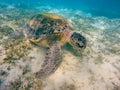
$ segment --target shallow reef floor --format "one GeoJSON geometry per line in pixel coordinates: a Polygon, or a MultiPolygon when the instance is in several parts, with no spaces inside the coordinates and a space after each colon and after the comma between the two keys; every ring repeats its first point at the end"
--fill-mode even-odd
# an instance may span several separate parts
{"type": "Polygon", "coordinates": [[[75,10],[70,10],[66,8],[64,9],[58,9],[50,7],[35,7],[34,9],[28,8],[25,9],[21,8],[17,8],[13,6],[5,6],[4,8],[0,6],[0,12],[2,12],[0,15],[0,90],[120,90],[120,24],[120,19],[109,19],[105,17],[94,17],[89,14],[84,13],[78,10],[74,11],[75,10]],[[70,22],[73,27],[75,31],[81,33],[87,40],[87,47],[82,51],[76,54],[77,50],[72,51],[65,48],[62,48],[62,54],[63,60],[60,66],[53,74],[48,77],[43,79],[35,78],[33,74],[34,73],[40,70],[42,64],[45,58],[45,54],[47,51],[45,48],[39,47],[26,43],[26,39],[22,38],[18,40],[12,41],[8,38],[9,33],[16,30],[20,29],[25,23],[27,23],[32,16],[39,13],[55,13],[60,15],[66,18],[70,22]],[[27,49],[23,49],[26,45],[27,49]],[[11,48],[13,47],[17,49],[15,49],[11,48]]]}

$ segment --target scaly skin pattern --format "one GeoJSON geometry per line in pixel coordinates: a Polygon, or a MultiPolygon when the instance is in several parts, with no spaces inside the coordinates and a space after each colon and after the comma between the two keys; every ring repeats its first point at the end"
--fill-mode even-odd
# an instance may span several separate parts
{"type": "Polygon", "coordinates": [[[39,39],[42,38],[42,39],[45,38],[45,40],[48,39],[43,36],[49,37],[48,41],[49,40],[51,42],[50,40],[55,41],[61,40],[61,39],[63,36],[63,31],[65,31],[67,29],[71,29],[71,27],[67,21],[62,17],[55,14],[39,14],[34,16],[33,16],[30,21],[28,25],[29,25],[30,29],[26,30],[25,31],[24,33],[26,34],[27,32],[27,34],[29,37],[31,36],[31,38],[30,38],[29,39],[34,42],[34,40],[36,44],[36,41],[39,42],[39,39]]]}
{"type": "Polygon", "coordinates": [[[39,76],[40,78],[49,76],[51,74],[54,72],[56,72],[54,71],[58,68],[62,61],[61,56],[61,50],[60,46],[59,46],[56,44],[54,44],[50,49],[48,53],[46,54],[46,58],[43,63],[41,67],[40,72],[39,70],[36,74],[35,72],[35,76],[38,78],[39,76]]]}

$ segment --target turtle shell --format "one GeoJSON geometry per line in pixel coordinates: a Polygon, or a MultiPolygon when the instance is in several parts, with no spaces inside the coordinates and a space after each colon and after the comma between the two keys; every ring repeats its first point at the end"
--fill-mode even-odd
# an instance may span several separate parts
{"type": "Polygon", "coordinates": [[[60,16],[55,14],[48,13],[46,14],[40,14],[33,16],[29,22],[29,25],[32,30],[30,31],[32,31],[34,35],[33,34],[34,37],[32,38],[36,39],[40,38],[43,34],[44,35],[48,37],[54,38],[54,40],[58,38],[60,38],[60,37],[62,33],[66,28],[70,28],[70,26],[66,19],[60,16]]]}

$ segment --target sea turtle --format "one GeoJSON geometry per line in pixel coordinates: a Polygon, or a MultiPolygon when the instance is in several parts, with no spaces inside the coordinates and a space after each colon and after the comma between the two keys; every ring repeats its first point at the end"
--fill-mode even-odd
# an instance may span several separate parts
{"type": "MultiPolygon", "coordinates": [[[[49,50],[46,54],[45,60],[44,61],[42,65],[40,70],[37,72],[35,74],[36,77],[45,77],[53,73],[57,69],[60,64],[62,60],[61,53],[61,46],[65,44],[65,43],[69,43],[75,47],[81,48],[85,48],[86,46],[86,39],[81,34],[74,32],[71,26],[66,19],[61,16],[60,16],[56,14],[48,13],[44,13],[46,14],[39,14],[34,16],[30,19],[29,23],[24,26],[22,31],[26,38],[31,42],[36,44],[40,46],[48,47],[49,49],[49,50]]],[[[18,32],[13,36],[16,37],[18,36],[23,33],[20,32],[18,32]]]]}

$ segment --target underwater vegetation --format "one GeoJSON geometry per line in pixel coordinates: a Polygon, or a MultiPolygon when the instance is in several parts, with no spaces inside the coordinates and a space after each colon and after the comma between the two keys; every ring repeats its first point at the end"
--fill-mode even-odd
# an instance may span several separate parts
{"type": "Polygon", "coordinates": [[[120,88],[120,19],[110,19],[106,17],[93,17],[91,14],[85,13],[79,10],[74,10],[65,8],[61,9],[59,7],[59,9],[52,7],[48,6],[46,7],[42,6],[28,7],[25,8],[25,4],[24,7],[12,5],[0,4],[0,90],[119,90],[120,88]],[[58,68],[53,74],[46,78],[41,79],[35,77],[34,73],[39,72],[45,59],[46,52],[48,51],[48,48],[45,48],[39,47],[33,44],[28,43],[25,37],[24,36],[19,38],[20,39],[13,39],[9,38],[10,33],[12,33],[17,30],[21,29],[25,24],[29,22],[30,18],[33,16],[42,13],[54,13],[59,15],[65,18],[70,22],[72,27],[74,28],[75,32],[79,33],[85,37],[87,43],[86,48],[78,53],[76,49],[69,45],[62,47],[62,53],[63,59],[60,66],[58,68]]]}
{"type": "Polygon", "coordinates": [[[33,48],[28,44],[25,42],[25,39],[12,40],[8,39],[6,40],[4,40],[3,45],[3,46],[5,53],[6,56],[4,57],[4,61],[11,62],[13,61],[11,60],[17,60],[25,56],[25,54],[26,56],[28,52],[27,51],[33,48]]]}

